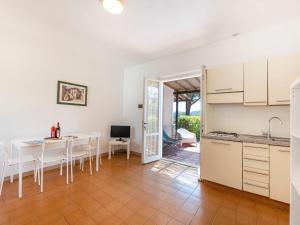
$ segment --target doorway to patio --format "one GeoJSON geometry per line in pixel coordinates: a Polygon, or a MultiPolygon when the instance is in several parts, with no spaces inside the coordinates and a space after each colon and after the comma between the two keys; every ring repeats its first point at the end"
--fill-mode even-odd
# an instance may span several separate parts
{"type": "Polygon", "coordinates": [[[200,167],[200,145],[201,113],[201,76],[195,76],[189,78],[172,80],[164,82],[163,89],[163,136],[162,140],[163,142],[163,158],[184,164],[196,167],[200,167]]]}

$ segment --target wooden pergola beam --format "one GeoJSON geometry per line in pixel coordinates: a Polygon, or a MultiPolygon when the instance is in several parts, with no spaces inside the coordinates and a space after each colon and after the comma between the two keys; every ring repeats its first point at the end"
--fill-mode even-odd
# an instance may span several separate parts
{"type": "Polygon", "coordinates": [[[182,90],[186,90],[188,88],[185,87],[177,81],[175,81],[173,82],[177,84],[176,85],[182,89],[182,90]]]}
{"type": "Polygon", "coordinates": [[[173,83],[169,82],[163,84],[170,88],[174,90],[176,90],[176,89],[172,84],[173,83]]]}
{"type": "MultiPolygon", "coordinates": [[[[178,100],[179,101],[188,101],[191,100],[181,95],[179,95],[178,100]]],[[[174,98],[174,101],[176,101],[176,95],[174,98]]]]}
{"type": "Polygon", "coordinates": [[[187,80],[183,80],[194,89],[198,89],[197,88],[194,84],[189,81],[191,80],[185,79],[187,80]]]}
{"type": "Polygon", "coordinates": [[[197,92],[200,93],[200,89],[195,89],[197,90],[182,91],[174,91],[173,94],[176,95],[177,93],[180,94],[197,93],[197,92]]]}
{"type": "Polygon", "coordinates": [[[201,81],[200,77],[196,77],[194,79],[198,82],[199,82],[200,85],[201,81]]]}

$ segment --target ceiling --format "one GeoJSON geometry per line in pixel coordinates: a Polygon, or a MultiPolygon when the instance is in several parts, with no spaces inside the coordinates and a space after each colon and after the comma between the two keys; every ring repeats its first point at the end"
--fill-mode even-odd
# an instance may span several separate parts
{"type": "Polygon", "coordinates": [[[131,54],[139,56],[144,61],[172,54],[208,44],[231,37],[235,33],[244,33],[289,20],[295,19],[300,16],[300,0],[294,0],[125,0],[124,11],[121,15],[112,15],[105,11],[98,0],[45,0],[41,1],[31,0],[0,0],[0,14],[5,14],[16,17],[46,26],[94,39],[99,43],[105,43],[106,47],[116,48],[131,54]]]}

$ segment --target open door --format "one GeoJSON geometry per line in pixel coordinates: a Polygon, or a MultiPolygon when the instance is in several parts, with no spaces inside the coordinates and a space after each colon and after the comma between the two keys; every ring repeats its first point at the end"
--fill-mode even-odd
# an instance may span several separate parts
{"type": "Polygon", "coordinates": [[[206,70],[206,66],[203,65],[202,68],[202,77],[200,87],[201,87],[200,92],[201,100],[201,118],[200,137],[200,166],[198,172],[199,177],[199,181],[202,181],[201,174],[201,168],[202,164],[201,161],[202,157],[201,156],[201,143],[202,135],[207,133],[206,118],[207,107],[206,100],[206,81],[207,77],[206,70]]]}
{"type": "Polygon", "coordinates": [[[144,113],[143,124],[144,128],[143,137],[143,148],[144,146],[143,153],[142,162],[147,163],[162,159],[162,89],[162,82],[158,80],[145,79],[144,92],[144,113]]]}

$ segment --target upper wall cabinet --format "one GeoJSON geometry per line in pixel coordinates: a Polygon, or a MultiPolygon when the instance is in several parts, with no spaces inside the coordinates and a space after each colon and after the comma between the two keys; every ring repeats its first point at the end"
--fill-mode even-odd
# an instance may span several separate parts
{"type": "Polygon", "coordinates": [[[248,62],[244,64],[244,105],[267,105],[267,81],[268,75],[267,60],[262,60],[258,61],[248,62]]]}
{"type": "Polygon", "coordinates": [[[227,65],[219,68],[207,70],[207,93],[210,94],[216,93],[237,92],[242,92],[243,90],[243,64],[241,63],[242,64],[227,65]]]}
{"type": "Polygon", "coordinates": [[[269,105],[286,105],[290,103],[290,95],[289,90],[291,84],[300,74],[300,54],[291,55],[282,57],[277,57],[269,58],[268,65],[268,82],[269,90],[268,95],[269,101],[269,105]]]}

